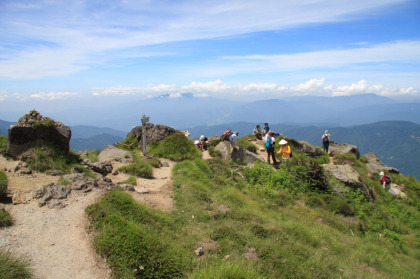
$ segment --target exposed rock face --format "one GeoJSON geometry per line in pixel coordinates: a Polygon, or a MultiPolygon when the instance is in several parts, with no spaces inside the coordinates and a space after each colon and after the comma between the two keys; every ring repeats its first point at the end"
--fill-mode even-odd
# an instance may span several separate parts
{"type": "Polygon", "coordinates": [[[296,147],[298,152],[304,152],[307,156],[312,157],[316,157],[320,156],[324,154],[324,152],[321,148],[310,145],[308,142],[304,141],[299,141],[300,146],[298,146],[296,147]]]}
{"type": "Polygon", "coordinates": [[[71,131],[69,127],[60,122],[56,122],[47,117],[43,117],[39,112],[32,110],[27,114],[20,118],[18,122],[10,127],[8,135],[8,141],[6,151],[7,154],[15,158],[24,150],[31,147],[41,144],[51,144],[68,154],[70,147],[69,145],[71,136],[71,131]]]}
{"type": "Polygon", "coordinates": [[[362,193],[367,199],[374,199],[373,193],[371,189],[361,182],[361,178],[357,171],[355,171],[350,165],[347,164],[343,165],[328,165],[324,166],[324,169],[328,175],[333,176],[338,180],[345,184],[345,185],[350,187],[354,189],[359,189],[362,193]]]}
{"type": "Polygon", "coordinates": [[[364,155],[363,155],[368,161],[367,167],[369,172],[373,173],[374,172],[383,171],[391,173],[395,173],[398,174],[399,172],[399,170],[397,169],[386,165],[382,162],[379,159],[375,153],[368,153],[364,155]]]}
{"type": "Polygon", "coordinates": [[[353,154],[358,158],[360,157],[360,153],[358,148],[357,146],[345,143],[339,143],[331,141],[330,140],[329,152],[334,156],[340,154],[353,154]]]}
{"type": "Polygon", "coordinates": [[[113,168],[111,163],[109,162],[111,161],[99,162],[93,162],[88,159],[84,159],[82,162],[82,164],[87,165],[85,166],[95,172],[102,174],[104,176],[108,175],[107,174],[112,172],[113,168]]]}
{"type": "MultiPolygon", "coordinates": [[[[171,135],[175,134],[178,131],[173,128],[168,126],[162,125],[155,125],[151,123],[147,123],[146,126],[146,139],[147,145],[154,142],[158,142],[171,135]]],[[[139,143],[138,148],[142,148],[143,143],[142,138],[142,126],[138,126],[134,128],[127,134],[127,137],[133,136],[136,137],[139,143]]]]}
{"type": "Polygon", "coordinates": [[[117,148],[117,147],[111,145],[107,145],[103,151],[102,150],[98,156],[98,158],[99,162],[114,161],[118,161],[124,163],[128,163],[132,161],[132,156],[131,158],[130,152],[123,150],[117,148]]]}
{"type": "Polygon", "coordinates": [[[231,158],[234,162],[241,163],[246,162],[251,163],[251,164],[256,162],[257,161],[263,161],[258,155],[247,150],[241,147],[239,147],[236,149],[233,148],[230,142],[226,141],[223,141],[218,144],[215,148],[215,150],[219,150],[221,153],[222,158],[225,159],[230,160],[231,158]]]}

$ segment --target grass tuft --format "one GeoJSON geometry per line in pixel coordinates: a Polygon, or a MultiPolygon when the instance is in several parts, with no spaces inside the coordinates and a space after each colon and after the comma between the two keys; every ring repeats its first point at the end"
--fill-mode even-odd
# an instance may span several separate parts
{"type": "Polygon", "coordinates": [[[9,279],[9,278],[18,279],[29,279],[34,277],[27,261],[22,258],[15,255],[9,251],[0,249],[0,278],[9,279]]]}

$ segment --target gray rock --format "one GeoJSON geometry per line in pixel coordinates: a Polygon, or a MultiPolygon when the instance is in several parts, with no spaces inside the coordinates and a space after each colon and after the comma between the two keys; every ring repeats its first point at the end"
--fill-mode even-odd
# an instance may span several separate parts
{"type": "Polygon", "coordinates": [[[147,194],[151,191],[150,190],[144,187],[139,187],[141,188],[137,188],[136,191],[141,194],[147,194]]]}
{"type": "Polygon", "coordinates": [[[332,156],[335,156],[339,154],[352,154],[356,156],[356,158],[359,158],[360,157],[360,153],[358,148],[357,146],[345,143],[339,143],[332,141],[330,141],[329,150],[332,156]]]}
{"type": "Polygon", "coordinates": [[[131,154],[127,151],[119,149],[116,147],[111,145],[107,145],[103,151],[102,150],[98,156],[98,158],[99,162],[114,161],[122,161],[123,159],[127,160],[129,158],[132,160],[131,154]]]}
{"type": "Polygon", "coordinates": [[[300,152],[304,152],[307,156],[311,157],[313,157],[311,158],[320,156],[324,154],[324,151],[320,148],[312,145],[305,141],[299,141],[300,146],[296,146],[296,150],[300,152]]]}
{"type": "Polygon", "coordinates": [[[32,197],[36,199],[37,199],[41,198],[44,194],[45,193],[45,189],[44,186],[38,186],[37,188],[33,189],[32,193],[32,197]]]}
{"type": "Polygon", "coordinates": [[[6,153],[12,157],[17,158],[23,150],[42,144],[52,144],[68,155],[70,148],[71,129],[60,122],[56,122],[49,118],[44,117],[34,110],[20,118],[18,122],[10,127],[8,134],[8,140],[6,149],[6,153]]]}
{"type": "Polygon", "coordinates": [[[59,176],[63,174],[63,172],[59,170],[54,170],[49,173],[49,174],[53,176],[59,176]]]}
{"type": "Polygon", "coordinates": [[[161,163],[162,167],[170,167],[169,163],[166,161],[162,161],[161,163]]]}
{"type": "Polygon", "coordinates": [[[260,156],[245,149],[241,147],[233,148],[232,144],[227,141],[223,141],[216,145],[215,150],[219,150],[222,158],[228,160],[232,159],[234,162],[239,163],[243,163],[245,162],[250,163],[254,163],[257,161],[263,161],[260,156]]]}
{"type": "Polygon", "coordinates": [[[381,162],[375,153],[368,153],[363,155],[368,161],[367,165],[366,166],[369,172],[372,173],[376,172],[383,171],[390,173],[394,173],[398,174],[399,172],[399,170],[397,169],[384,164],[385,163],[381,162]]]}
{"type": "Polygon", "coordinates": [[[46,187],[46,190],[44,194],[41,198],[38,199],[38,205],[41,207],[46,205],[48,201],[50,201],[53,197],[53,192],[51,186],[47,186],[49,187],[46,187]]]}
{"type": "MultiPolygon", "coordinates": [[[[146,144],[148,145],[155,142],[158,142],[169,136],[170,136],[176,133],[176,132],[180,132],[171,127],[163,125],[155,125],[151,123],[147,123],[146,126],[146,144]]],[[[127,134],[127,138],[128,137],[132,136],[138,139],[138,143],[139,141],[138,148],[142,148],[143,143],[142,142],[142,126],[138,126],[134,128],[127,134]]]]}
{"type": "Polygon", "coordinates": [[[359,176],[358,172],[353,169],[350,165],[347,164],[343,165],[325,165],[324,168],[325,171],[328,175],[333,176],[344,184],[354,189],[359,189],[364,196],[368,199],[374,199],[373,193],[371,189],[361,182],[360,176],[359,176]]]}
{"type": "Polygon", "coordinates": [[[54,185],[52,188],[52,197],[55,199],[65,199],[71,191],[69,189],[62,185],[54,185]]]}
{"type": "Polygon", "coordinates": [[[108,175],[107,174],[112,172],[113,168],[111,162],[107,161],[103,162],[92,162],[88,159],[84,159],[82,162],[82,164],[86,165],[87,167],[88,168],[95,172],[102,174],[104,176],[108,175]]]}
{"type": "Polygon", "coordinates": [[[129,184],[121,184],[120,183],[119,188],[125,191],[130,191],[134,192],[135,191],[135,187],[133,185],[129,184]]]}
{"type": "Polygon", "coordinates": [[[102,178],[97,180],[97,182],[98,188],[102,189],[111,190],[116,188],[117,186],[116,184],[112,182],[113,181],[108,178],[104,177],[102,178]]]}

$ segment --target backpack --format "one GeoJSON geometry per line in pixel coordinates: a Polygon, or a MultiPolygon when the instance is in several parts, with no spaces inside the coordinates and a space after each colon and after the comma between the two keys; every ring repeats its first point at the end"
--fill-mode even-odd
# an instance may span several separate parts
{"type": "Polygon", "coordinates": [[[266,144],[266,148],[272,148],[273,146],[271,137],[268,137],[267,140],[266,144]]]}
{"type": "Polygon", "coordinates": [[[225,131],[221,137],[223,141],[229,141],[229,138],[232,133],[230,129],[229,129],[225,131]]]}
{"type": "Polygon", "coordinates": [[[323,138],[323,142],[324,144],[328,144],[329,143],[329,139],[328,136],[324,136],[323,138]]]}
{"type": "Polygon", "coordinates": [[[384,175],[386,184],[388,184],[392,182],[389,176],[388,175],[384,175]]]}

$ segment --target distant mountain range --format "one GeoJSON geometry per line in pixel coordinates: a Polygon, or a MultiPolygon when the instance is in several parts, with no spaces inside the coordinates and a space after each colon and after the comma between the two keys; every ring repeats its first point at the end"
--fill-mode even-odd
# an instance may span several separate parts
{"type": "MultiPolygon", "coordinates": [[[[42,115],[51,117],[71,126],[85,125],[96,126],[104,126],[123,131],[128,131],[141,124],[141,118],[143,114],[150,117],[151,123],[157,123],[173,127],[177,129],[184,129],[188,127],[216,125],[222,123],[243,122],[258,123],[265,122],[298,125],[310,125],[335,127],[344,126],[360,125],[382,121],[409,121],[420,125],[420,103],[402,103],[386,97],[370,94],[331,97],[309,96],[290,97],[278,99],[254,101],[253,102],[221,99],[210,97],[197,97],[190,93],[186,93],[175,97],[167,94],[151,99],[138,99],[134,97],[127,103],[116,102],[112,105],[105,107],[92,106],[88,107],[77,106],[72,109],[59,111],[39,111],[42,115]]],[[[14,120],[19,115],[16,111],[10,112],[1,111],[0,119],[14,120]]],[[[18,112],[23,116],[26,112],[18,112]]]]}

